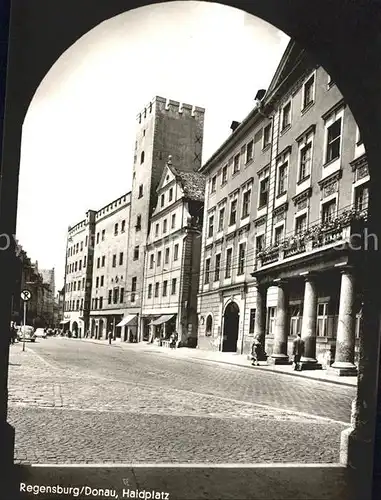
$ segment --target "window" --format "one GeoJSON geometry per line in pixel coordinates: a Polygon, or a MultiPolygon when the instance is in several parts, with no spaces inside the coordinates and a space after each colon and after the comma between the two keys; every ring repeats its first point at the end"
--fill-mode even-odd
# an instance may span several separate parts
{"type": "Polygon", "coordinates": [[[165,251],[165,264],[168,264],[169,262],[170,253],[170,249],[168,248],[166,248],[165,251]]]}
{"type": "Polygon", "coordinates": [[[208,234],[208,238],[213,237],[214,229],[214,215],[211,215],[209,218],[208,234]]]}
{"type": "Polygon", "coordinates": [[[102,267],[105,267],[105,256],[102,256],[102,267]]]}
{"type": "Polygon", "coordinates": [[[355,208],[358,212],[359,211],[367,210],[368,206],[369,192],[368,186],[368,182],[367,182],[355,188],[355,208]]]}
{"type": "Polygon", "coordinates": [[[260,181],[259,194],[259,207],[257,208],[262,208],[266,206],[268,202],[268,197],[269,181],[269,177],[266,177],[260,181]]]}
{"type": "Polygon", "coordinates": [[[242,210],[242,219],[244,219],[249,216],[250,210],[251,191],[250,189],[246,191],[245,191],[243,195],[242,210]]]}
{"type": "Polygon", "coordinates": [[[210,268],[211,260],[209,257],[205,262],[205,275],[204,282],[205,284],[209,284],[210,280],[210,268]]]}
{"type": "Polygon", "coordinates": [[[127,221],[123,220],[121,223],[121,232],[124,233],[125,231],[125,222],[127,221]]]}
{"type": "Polygon", "coordinates": [[[163,193],[161,196],[161,207],[163,207],[165,202],[165,196],[163,193]]]}
{"type": "Polygon", "coordinates": [[[80,251],[83,251],[83,241],[81,241],[80,246],[80,251]]]}
{"type": "Polygon", "coordinates": [[[341,135],[341,127],[342,119],[340,118],[327,128],[327,144],[326,159],[326,163],[327,163],[336,159],[340,157],[341,135]]]}
{"type": "Polygon", "coordinates": [[[322,302],[317,305],[317,336],[321,337],[326,336],[328,336],[328,302],[322,302]]]}
{"type": "Polygon", "coordinates": [[[85,241],[85,247],[89,246],[88,245],[88,236],[86,236],[85,241]]]}
{"type": "Polygon", "coordinates": [[[169,193],[169,201],[172,201],[173,197],[173,188],[170,188],[169,193]]]}
{"type": "Polygon", "coordinates": [[[108,295],[108,304],[111,304],[112,302],[112,290],[109,290],[108,295]]]}
{"type": "Polygon", "coordinates": [[[96,288],[100,287],[99,286],[99,277],[96,277],[96,288]]]}
{"type": "Polygon", "coordinates": [[[100,268],[100,259],[98,256],[97,261],[97,268],[100,268]]]}
{"type": "Polygon", "coordinates": [[[99,309],[103,309],[103,297],[100,297],[99,300],[99,309]]]}
{"type": "Polygon", "coordinates": [[[225,278],[231,278],[232,257],[232,248],[228,248],[226,252],[225,274],[225,278]]]}
{"type": "Polygon", "coordinates": [[[143,185],[140,185],[139,188],[139,193],[138,198],[142,198],[143,196],[143,185]]]}
{"type": "Polygon", "coordinates": [[[237,173],[239,170],[240,154],[236,154],[233,161],[233,174],[237,173]]]}
{"type": "Polygon", "coordinates": [[[158,237],[159,233],[159,224],[157,223],[155,227],[155,237],[158,237]]]}
{"type": "Polygon", "coordinates": [[[312,154],[312,142],[308,142],[300,151],[300,156],[299,173],[298,178],[299,182],[301,182],[310,176],[311,172],[312,154]]]}
{"type": "Polygon", "coordinates": [[[283,107],[282,114],[282,131],[289,127],[291,124],[291,101],[290,101],[283,107]]]}
{"type": "Polygon", "coordinates": [[[166,218],[163,222],[163,233],[166,233],[167,231],[167,220],[166,218]]]}
{"type": "Polygon", "coordinates": [[[270,145],[271,139],[271,123],[269,123],[263,130],[263,146],[262,144],[263,149],[270,145]]]}
{"type": "Polygon", "coordinates": [[[174,214],[172,215],[171,228],[173,229],[175,228],[176,222],[176,214],[174,214]]]}
{"type": "Polygon", "coordinates": [[[105,230],[102,230],[102,235],[101,238],[103,242],[105,239],[105,230]]]}
{"type": "Polygon", "coordinates": [[[237,204],[237,200],[235,199],[231,201],[230,214],[229,224],[230,226],[235,224],[236,222],[237,204]]]}
{"type": "Polygon", "coordinates": [[[99,241],[99,235],[100,237],[99,233],[97,233],[96,238],[96,242],[98,245],[99,241]]]}
{"type": "Polygon", "coordinates": [[[221,254],[217,254],[215,257],[215,270],[214,281],[219,281],[220,277],[220,270],[221,258],[221,254]]]}
{"type": "Polygon", "coordinates": [[[286,162],[279,166],[278,171],[278,196],[284,194],[287,190],[287,180],[288,166],[288,162],[286,162]]]}
{"type": "Polygon", "coordinates": [[[124,299],[124,288],[121,288],[120,291],[120,303],[123,303],[124,299]]]}
{"type": "Polygon", "coordinates": [[[322,222],[325,223],[329,222],[331,220],[335,217],[336,213],[336,198],[332,200],[327,202],[323,204],[322,209],[322,222]]]}
{"type": "Polygon", "coordinates": [[[145,155],[143,150],[141,153],[140,160],[140,164],[144,163],[145,155]]]}
{"type": "Polygon", "coordinates": [[[304,85],[303,90],[303,109],[308,107],[309,105],[313,103],[314,99],[314,91],[315,75],[312,75],[306,82],[304,85]]]}
{"type": "Polygon", "coordinates": [[[118,256],[114,255],[113,256],[112,263],[112,267],[116,267],[116,257],[118,256]]]}
{"type": "Polygon", "coordinates": [[[140,231],[141,229],[141,215],[137,215],[136,226],[136,231],[140,231]]]}
{"type": "Polygon", "coordinates": [[[221,184],[223,185],[227,183],[228,167],[226,164],[222,169],[222,177],[221,184]]]}
{"type": "Polygon", "coordinates": [[[173,278],[172,281],[171,294],[174,295],[176,294],[177,283],[177,279],[175,278],[173,278]]]}
{"type": "Polygon", "coordinates": [[[222,207],[219,211],[219,219],[218,232],[224,231],[223,230],[224,225],[225,211],[225,207],[222,207]]]}
{"type": "Polygon", "coordinates": [[[100,286],[103,287],[104,285],[104,277],[102,274],[100,281],[100,286]]]}
{"type": "Polygon", "coordinates": [[[137,277],[133,277],[132,279],[131,286],[131,290],[132,292],[136,292],[137,288],[137,277]]]}
{"type": "Polygon", "coordinates": [[[174,247],[174,261],[178,260],[179,248],[179,244],[176,244],[174,247]]]}
{"type": "Polygon", "coordinates": [[[163,297],[166,297],[167,296],[168,282],[166,279],[163,283],[163,297]]]}
{"type": "Polygon", "coordinates": [[[263,234],[256,237],[256,252],[257,254],[261,252],[264,248],[264,236],[263,234]]]}
{"type": "Polygon", "coordinates": [[[211,179],[211,183],[210,192],[212,193],[216,192],[216,187],[217,177],[216,175],[211,179]]]}
{"type": "Polygon", "coordinates": [[[289,310],[290,324],[290,329],[289,334],[293,336],[295,336],[299,333],[301,333],[302,319],[302,306],[303,305],[300,304],[296,305],[290,306],[289,310]]]}
{"type": "Polygon", "coordinates": [[[277,245],[281,245],[279,244],[283,241],[284,231],[284,225],[283,225],[276,227],[274,233],[274,244],[277,245]]]}
{"type": "Polygon", "coordinates": [[[241,275],[244,274],[245,266],[246,245],[246,243],[242,243],[239,245],[238,258],[238,266],[237,275],[241,275]]]}
{"type": "Polygon", "coordinates": [[[255,317],[256,309],[250,309],[249,329],[249,334],[254,334],[255,328],[255,317]]]}
{"type": "Polygon", "coordinates": [[[276,311],[276,307],[268,307],[267,316],[267,334],[270,335],[274,335],[275,331],[276,311]]]}
{"type": "Polygon", "coordinates": [[[82,260],[80,260],[79,263],[79,270],[83,269],[82,268],[82,260]]]}
{"type": "Polygon", "coordinates": [[[160,251],[158,251],[157,256],[157,267],[160,267],[161,265],[161,258],[162,252],[160,251]]]}
{"type": "Polygon", "coordinates": [[[295,221],[295,234],[298,235],[303,234],[305,231],[307,227],[307,214],[303,214],[303,215],[298,216],[295,221]]]}
{"type": "Polygon", "coordinates": [[[156,299],[159,295],[159,282],[156,282],[155,285],[155,297],[156,299]]]}
{"type": "Polygon", "coordinates": [[[254,143],[252,139],[246,146],[246,163],[247,163],[253,159],[253,153],[254,143]]]}
{"type": "Polygon", "coordinates": [[[76,260],[75,265],[75,270],[76,272],[78,267],[78,263],[76,260]]]}
{"type": "MultiPolygon", "coordinates": [[[[139,246],[135,246],[134,248],[133,259],[135,261],[139,259],[139,246]]],[[[121,254],[122,256],[124,255],[122,254],[121,254]]]]}
{"type": "Polygon", "coordinates": [[[118,224],[115,224],[114,229],[114,235],[118,235],[118,224]]]}
{"type": "Polygon", "coordinates": [[[149,284],[148,287],[148,296],[147,294],[148,299],[152,298],[152,284],[149,284]]]}
{"type": "Polygon", "coordinates": [[[153,269],[154,265],[154,254],[150,254],[150,261],[149,268],[152,269],[153,269]]]}
{"type": "MultiPolygon", "coordinates": [[[[119,265],[123,265],[123,252],[120,252],[119,257],[119,265]]],[[[139,252],[139,247],[137,247],[138,249],[139,252]]],[[[135,246],[135,250],[136,252],[136,248],[135,246]]]]}

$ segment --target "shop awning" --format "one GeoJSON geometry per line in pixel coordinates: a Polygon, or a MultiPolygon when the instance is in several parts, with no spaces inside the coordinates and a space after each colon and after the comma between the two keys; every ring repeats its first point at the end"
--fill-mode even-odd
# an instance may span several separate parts
{"type": "Polygon", "coordinates": [[[157,319],[151,322],[151,325],[155,325],[156,326],[167,322],[175,316],[174,314],[172,315],[163,315],[161,316],[157,319]]]}
{"type": "Polygon", "coordinates": [[[70,323],[70,320],[64,320],[60,321],[60,324],[65,324],[70,323]]]}
{"type": "Polygon", "coordinates": [[[119,327],[125,326],[129,324],[131,321],[137,317],[137,315],[128,315],[124,317],[123,318],[116,326],[119,327]]]}

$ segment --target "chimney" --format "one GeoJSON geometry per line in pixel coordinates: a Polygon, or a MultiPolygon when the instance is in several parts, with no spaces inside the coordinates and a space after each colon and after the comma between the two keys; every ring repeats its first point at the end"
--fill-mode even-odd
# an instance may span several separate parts
{"type": "Polygon", "coordinates": [[[261,101],[264,97],[266,93],[266,90],[265,89],[262,89],[258,90],[256,95],[255,98],[256,101],[261,101]]]}
{"type": "Polygon", "coordinates": [[[234,121],[233,120],[230,127],[232,131],[233,134],[234,132],[240,124],[240,122],[234,121]]]}

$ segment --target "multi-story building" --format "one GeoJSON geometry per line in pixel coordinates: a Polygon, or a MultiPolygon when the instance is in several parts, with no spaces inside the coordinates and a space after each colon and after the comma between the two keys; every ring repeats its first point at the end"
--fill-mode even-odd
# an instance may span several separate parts
{"type": "Polygon", "coordinates": [[[157,202],[157,188],[169,155],[172,155],[174,164],[180,166],[182,170],[190,172],[197,171],[201,166],[204,120],[204,109],[200,107],[186,104],[156,96],[142,111],[137,118],[137,126],[131,197],[131,216],[129,233],[126,306],[129,315],[138,317],[142,306],[142,297],[144,258],[134,258],[137,252],[143,255],[148,233],[150,216],[157,202]]]}
{"type": "Polygon", "coordinates": [[[42,276],[43,280],[43,282],[48,284],[49,285],[53,295],[54,298],[55,296],[55,269],[53,268],[51,269],[40,269],[39,271],[42,276]]]}
{"type": "Polygon", "coordinates": [[[290,42],[265,96],[216,153],[200,170],[208,175],[204,216],[207,221],[203,236],[202,271],[199,299],[200,326],[199,344],[207,348],[247,353],[255,335],[262,342],[273,363],[289,363],[294,334],[300,332],[305,342],[304,368],[332,367],[338,374],[355,373],[355,339],[360,327],[361,305],[361,276],[358,271],[361,260],[361,220],[366,213],[368,172],[365,153],[354,118],[328,74],[294,43],[290,42]],[[225,196],[227,200],[226,216],[222,211],[225,196]],[[222,227],[217,219],[222,212],[222,227]]]}
{"type": "Polygon", "coordinates": [[[126,297],[128,288],[126,282],[129,226],[131,201],[131,193],[127,193],[107,205],[95,213],[95,221],[94,263],[93,267],[91,301],[90,328],[90,334],[96,338],[106,338],[108,332],[112,331],[114,337],[125,341],[131,334],[131,329],[136,335],[137,331],[137,323],[136,318],[131,318],[131,321],[127,322],[126,297]],[[124,317],[123,325],[120,324],[124,317]]]}
{"type": "Polygon", "coordinates": [[[67,238],[67,249],[65,275],[64,317],[61,323],[65,330],[69,330],[76,336],[83,336],[85,332],[89,329],[91,289],[93,268],[95,221],[96,211],[90,210],[86,213],[86,218],[73,227],[69,227],[67,238]]]}
{"type": "MultiPolygon", "coordinates": [[[[150,228],[144,255],[144,277],[142,286],[141,331],[142,341],[159,337],[164,340],[168,339],[173,331],[177,330],[181,344],[195,348],[197,341],[198,318],[197,313],[197,294],[198,290],[201,246],[201,234],[205,185],[205,179],[202,174],[175,168],[170,157],[157,187],[157,203],[150,220],[150,228]]],[[[137,247],[134,259],[142,258],[137,247]]]]}

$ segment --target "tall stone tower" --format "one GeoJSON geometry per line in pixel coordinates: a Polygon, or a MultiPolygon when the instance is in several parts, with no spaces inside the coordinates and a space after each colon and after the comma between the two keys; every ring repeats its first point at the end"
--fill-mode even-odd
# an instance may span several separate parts
{"type": "Polygon", "coordinates": [[[156,203],[156,190],[169,155],[172,155],[173,163],[183,171],[196,171],[201,167],[205,109],[200,107],[186,104],[156,96],[137,116],[137,126],[131,198],[131,215],[129,229],[129,240],[126,291],[126,306],[129,314],[138,314],[140,310],[142,294],[144,263],[145,254],[144,250],[149,229],[149,220],[156,203]]]}

